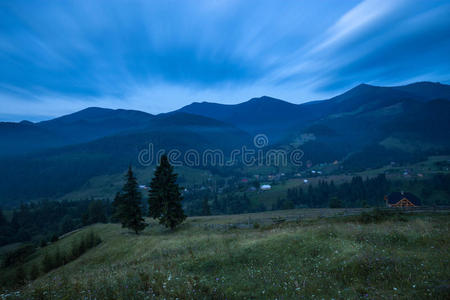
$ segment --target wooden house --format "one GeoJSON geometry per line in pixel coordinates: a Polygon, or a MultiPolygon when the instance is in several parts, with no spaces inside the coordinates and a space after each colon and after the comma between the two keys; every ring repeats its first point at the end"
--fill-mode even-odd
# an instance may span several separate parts
{"type": "Polygon", "coordinates": [[[400,192],[394,192],[386,196],[385,195],[386,206],[389,207],[417,207],[421,205],[421,203],[420,199],[413,194],[408,192],[402,192],[404,191],[400,192]]]}

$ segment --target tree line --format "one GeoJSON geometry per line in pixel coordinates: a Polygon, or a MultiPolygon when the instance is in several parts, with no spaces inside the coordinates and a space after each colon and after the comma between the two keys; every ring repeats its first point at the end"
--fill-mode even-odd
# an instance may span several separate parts
{"type": "Polygon", "coordinates": [[[12,243],[21,242],[31,242],[44,246],[48,243],[56,240],[59,236],[84,226],[96,223],[105,223],[110,221],[112,210],[111,202],[107,199],[99,200],[90,200],[86,199],[77,201],[48,201],[48,200],[23,204],[12,212],[12,216],[8,219],[0,207],[0,246],[12,243]]]}
{"type": "Polygon", "coordinates": [[[165,226],[174,227],[184,220],[185,215],[204,215],[233,214],[264,211],[270,209],[284,209],[299,208],[384,206],[384,196],[390,192],[402,190],[412,192],[419,197],[424,205],[450,205],[450,175],[441,173],[430,178],[418,180],[388,180],[384,174],[371,178],[353,177],[351,181],[336,185],[333,181],[320,181],[316,186],[302,185],[287,189],[285,196],[281,197],[270,207],[252,200],[252,194],[245,191],[248,187],[238,191],[226,191],[222,194],[215,193],[208,189],[196,192],[185,193],[183,200],[177,183],[177,177],[168,161],[161,161],[150,184],[149,200],[144,202],[133,174],[126,174],[126,183],[112,203],[107,199],[97,200],[61,201],[62,202],[45,201],[23,204],[7,218],[0,208],[0,246],[17,242],[31,242],[44,246],[48,243],[56,240],[61,235],[86,225],[95,223],[120,222],[124,226],[140,232],[145,224],[142,216],[148,215],[159,220],[165,226]],[[185,211],[181,207],[182,200],[185,211]],[[170,212],[167,216],[164,211],[170,212]]]}
{"type": "Polygon", "coordinates": [[[49,272],[76,259],[92,248],[93,248],[102,242],[101,238],[92,231],[89,232],[80,236],[72,242],[70,249],[67,251],[62,250],[58,247],[52,251],[46,251],[40,263],[34,263],[27,267],[24,264],[36,250],[35,246],[32,244],[25,244],[16,249],[6,253],[2,263],[2,268],[15,267],[15,273],[8,275],[0,276],[0,284],[7,286],[14,286],[16,287],[24,284],[29,280],[34,280],[41,275],[49,272]]]}
{"type": "Polygon", "coordinates": [[[449,205],[450,193],[450,174],[437,174],[430,178],[421,180],[388,180],[384,174],[379,174],[378,176],[364,179],[360,176],[354,176],[351,181],[343,183],[339,185],[335,185],[333,181],[319,181],[316,186],[308,185],[308,187],[300,186],[288,189],[285,198],[280,198],[272,207],[272,209],[289,209],[302,207],[315,208],[329,207],[333,208],[354,207],[380,207],[385,206],[384,196],[394,191],[408,191],[413,193],[422,200],[422,205],[449,205]]]}
{"type": "Polygon", "coordinates": [[[17,242],[31,242],[44,246],[57,240],[59,236],[84,226],[96,223],[119,222],[124,226],[138,232],[144,229],[145,223],[142,216],[147,215],[160,221],[160,223],[172,229],[181,223],[186,218],[181,204],[183,199],[177,182],[177,175],[168,161],[166,156],[163,156],[150,185],[148,205],[150,209],[147,211],[143,202],[141,193],[135,177],[130,166],[126,176],[126,182],[122,190],[118,192],[113,202],[108,199],[95,200],[89,199],[74,201],[44,201],[21,204],[19,208],[14,210],[8,219],[0,207],[0,246],[17,242]]]}
{"type": "Polygon", "coordinates": [[[393,180],[387,178],[385,174],[380,174],[374,177],[353,176],[350,181],[338,184],[331,180],[319,180],[316,185],[304,184],[287,189],[285,195],[280,196],[273,204],[269,206],[252,199],[252,192],[247,192],[248,185],[240,190],[227,191],[221,194],[215,193],[209,189],[192,192],[185,195],[185,207],[188,215],[207,215],[230,214],[249,213],[270,210],[278,210],[298,208],[316,208],[373,207],[380,207],[385,206],[384,196],[395,191],[410,191],[422,200],[422,205],[450,205],[450,174],[439,173],[431,177],[424,179],[405,180],[401,179],[393,180]]]}
{"type": "Polygon", "coordinates": [[[384,203],[384,196],[389,192],[391,184],[383,173],[375,177],[363,179],[361,176],[353,176],[350,182],[345,182],[339,185],[335,185],[333,181],[320,180],[316,186],[309,185],[306,187],[299,186],[287,190],[286,197],[277,201],[272,209],[288,209],[296,207],[305,207],[314,208],[329,207],[333,208],[350,207],[368,207],[379,206],[384,203]]]}

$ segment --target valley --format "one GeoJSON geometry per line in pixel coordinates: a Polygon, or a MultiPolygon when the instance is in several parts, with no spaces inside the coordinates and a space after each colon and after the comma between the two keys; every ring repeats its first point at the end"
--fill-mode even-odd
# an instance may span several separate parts
{"type": "Polygon", "coordinates": [[[181,162],[185,167],[177,170],[197,175],[182,177],[189,178],[187,185],[200,184],[204,179],[251,178],[255,175],[301,174],[302,178],[309,178],[312,170],[327,166],[327,176],[353,174],[375,173],[393,163],[395,168],[407,169],[409,165],[425,161],[430,156],[448,155],[450,147],[449,140],[450,86],[438,83],[420,82],[404,86],[392,87],[380,87],[363,84],[331,99],[297,105],[269,97],[255,98],[237,105],[227,105],[203,102],[190,105],[170,113],[153,115],[137,111],[90,108],[65,116],[42,122],[0,123],[0,174],[4,179],[0,184],[0,201],[4,207],[14,206],[18,203],[46,199],[63,199],[74,200],[78,197],[111,198],[115,185],[129,164],[136,166],[138,174],[146,174],[142,184],[150,180],[150,170],[157,162],[156,156],[143,167],[139,155],[151,145],[155,156],[158,151],[179,151],[181,162]],[[289,163],[278,168],[270,167],[269,161],[258,158],[254,165],[245,164],[242,158],[233,160],[229,167],[214,165],[212,161],[193,167],[188,167],[182,157],[189,151],[203,152],[209,150],[217,150],[223,153],[223,161],[229,161],[232,151],[244,147],[252,151],[285,151],[288,155],[296,151],[301,151],[300,164],[289,163]],[[255,146],[253,139],[257,134],[263,134],[266,140],[263,149],[255,146]]]}

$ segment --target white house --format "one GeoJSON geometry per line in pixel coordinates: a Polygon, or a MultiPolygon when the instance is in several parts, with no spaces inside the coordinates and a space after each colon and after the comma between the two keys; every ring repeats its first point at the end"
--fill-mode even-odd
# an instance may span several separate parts
{"type": "Polygon", "coordinates": [[[271,189],[271,185],[265,184],[266,185],[261,185],[260,188],[262,190],[270,190],[271,189]]]}

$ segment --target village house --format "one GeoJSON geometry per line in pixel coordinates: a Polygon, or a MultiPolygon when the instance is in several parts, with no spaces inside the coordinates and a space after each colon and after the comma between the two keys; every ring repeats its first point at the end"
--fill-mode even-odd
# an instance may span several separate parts
{"type": "Polygon", "coordinates": [[[416,207],[421,205],[421,203],[420,199],[411,193],[401,191],[403,192],[394,192],[386,196],[385,197],[386,206],[389,207],[416,207]]]}
{"type": "Polygon", "coordinates": [[[270,190],[271,189],[271,185],[265,184],[263,185],[261,185],[260,189],[264,191],[265,190],[270,190]]]}

